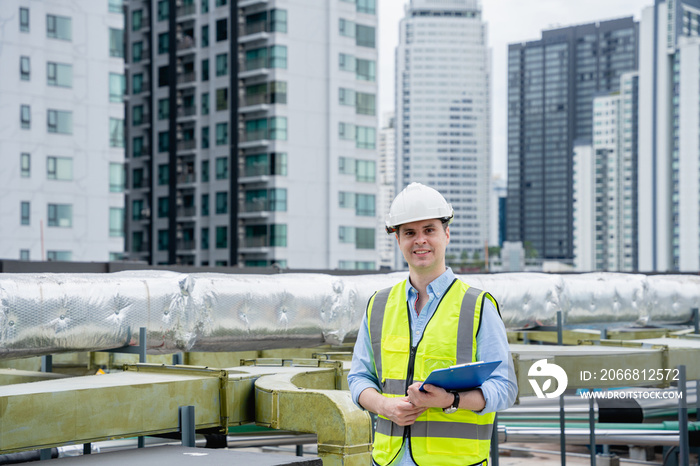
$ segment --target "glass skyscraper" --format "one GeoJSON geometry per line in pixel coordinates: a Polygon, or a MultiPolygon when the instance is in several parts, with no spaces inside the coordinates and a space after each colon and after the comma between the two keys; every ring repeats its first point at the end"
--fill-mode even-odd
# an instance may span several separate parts
{"type": "Polygon", "coordinates": [[[509,45],[508,66],[508,167],[507,241],[520,241],[535,250],[539,258],[573,262],[573,148],[575,143],[590,142],[592,138],[593,97],[597,94],[619,91],[621,73],[636,70],[638,65],[638,24],[630,17],[614,20],[544,31],[540,40],[509,45]]]}

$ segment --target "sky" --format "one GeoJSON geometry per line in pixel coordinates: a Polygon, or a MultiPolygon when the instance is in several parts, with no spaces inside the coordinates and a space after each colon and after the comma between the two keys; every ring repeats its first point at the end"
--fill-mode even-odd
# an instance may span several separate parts
{"type": "MultiPolygon", "coordinates": [[[[643,8],[653,5],[653,0],[481,0],[483,20],[487,23],[490,47],[492,52],[492,173],[506,179],[507,139],[507,50],[509,44],[541,39],[542,30],[633,16],[639,22],[643,8]]],[[[382,113],[394,110],[394,63],[395,49],[398,44],[398,25],[404,14],[404,6],[409,0],[378,0],[379,30],[379,100],[380,122],[382,113]]]]}

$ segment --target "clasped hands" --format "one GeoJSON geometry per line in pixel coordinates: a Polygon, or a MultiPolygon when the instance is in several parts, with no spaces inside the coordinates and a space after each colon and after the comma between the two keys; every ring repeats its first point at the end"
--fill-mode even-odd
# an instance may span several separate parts
{"type": "Polygon", "coordinates": [[[453,402],[454,396],[450,393],[439,387],[428,384],[424,385],[424,391],[418,390],[423,382],[415,382],[407,389],[408,396],[397,398],[385,398],[385,416],[393,422],[401,426],[406,426],[414,424],[416,419],[429,408],[444,408],[448,406],[453,402]]]}

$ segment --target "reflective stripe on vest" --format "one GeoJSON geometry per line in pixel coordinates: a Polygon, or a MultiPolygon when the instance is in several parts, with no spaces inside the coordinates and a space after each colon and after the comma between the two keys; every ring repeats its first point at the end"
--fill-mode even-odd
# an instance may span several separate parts
{"type": "MultiPolygon", "coordinates": [[[[406,302],[406,281],[376,293],[368,308],[368,320],[370,337],[377,373],[385,397],[401,397],[406,395],[407,377],[421,382],[433,369],[471,362],[476,359],[476,340],[484,299],[488,298],[497,306],[495,300],[487,293],[455,280],[443,297],[434,314],[426,326],[423,337],[420,342],[412,342],[408,306],[406,302]],[[410,347],[417,344],[413,375],[408,373],[410,347]]],[[[440,408],[430,408],[408,429],[397,425],[382,416],[378,416],[373,457],[377,464],[386,465],[396,457],[403,443],[405,434],[410,439],[412,457],[418,465],[461,465],[479,463],[488,457],[494,414],[478,415],[468,410],[460,410],[453,414],[444,414],[440,408]]]]}

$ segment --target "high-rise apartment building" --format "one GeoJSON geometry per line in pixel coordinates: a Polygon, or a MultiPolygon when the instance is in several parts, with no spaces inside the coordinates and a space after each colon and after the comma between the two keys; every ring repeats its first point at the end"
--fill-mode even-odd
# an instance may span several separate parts
{"type": "Polygon", "coordinates": [[[572,160],[575,143],[590,143],[592,136],[593,97],[597,94],[619,91],[621,73],[636,70],[638,61],[638,25],[631,17],[615,20],[544,31],[540,40],[509,45],[508,66],[508,167],[507,241],[522,241],[536,250],[540,258],[572,262],[574,250],[573,237],[573,171],[572,160]]]}
{"type": "Polygon", "coordinates": [[[700,1],[694,0],[659,1],[643,11],[640,34],[639,115],[639,267],[641,271],[699,271],[700,265],[700,164],[698,157],[700,142],[700,1]]]}
{"type": "Polygon", "coordinates": [[[379,257],[379,267],[393,268],[395,261],[396,240],[394,235],[388,235],[385,230],[385,221],[396,193],[396,140],[395,115],[393,111],[384,115],[379,135],[379,160],[378,173],[379,187],[377,207],[378,217],[377,242],[379,257]]]}
{"type": "MultiPolygon", "coordinates": [[[[397,192],[412,182],[420,182],[439,190],[455,210],[455,221],[451,224],[450,252],[460,257],[464,250],[471,255],[476,249],[481,253],[489,236],[490,160],[490,53],[487,43],[487,30],[481,16],[481,6],[479,0],[453,0],[438,2],[427,0],[410,0],[400,24],[400,39],[396,54],[396,98],[397,192]]],[[[397,254],[396,268],[401,268],[404,263],[401,255],[397,254]]]]}
{"type": "Polygon", "coordinates": [[[129,178],[127,245],[131,258],[146,260],[154,264],[277,266],[294,268],[377,269],[376,232],[377,163],[376,68],[376,8],[374,0],[330,0],[321,2],[302,0],[163,0],[128,2],[128,156],[129,178]]]}
{"type": "Polygon", "coordinates": [[[574,264],[577,270],[584,271],[592,270],[630,272],[638,270],[637,186],[638,168],[637,132],[638,110],[638,72],[622,73],[619,92],[595,97],[593,101],[593,144],[586,147],[577,146],[574,152],[574,209],[574,264]]]}
{"type": "Polygon", "coordinates": [[[69,2],[54,0],[41,1],[7,0],[2,2],[3,26],[0,30],[0,100],[3,110],[0,114],[0,152],[4,162],[0,175],[0,257],[27,260],[84,261],[107,261],[121,258],[124,250],[124,81],[123,14],[121,1],[80,0],[69,2]]]}

